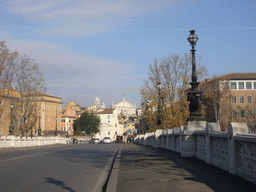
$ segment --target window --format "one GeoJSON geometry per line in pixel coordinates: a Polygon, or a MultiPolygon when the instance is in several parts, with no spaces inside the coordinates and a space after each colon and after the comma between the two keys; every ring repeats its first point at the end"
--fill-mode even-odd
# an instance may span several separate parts
{"type": "Polygon", "coordinates": [[[244,110],[241,110],[240,113],[240,117],[244,117],[244,110]]]}
{"type": "Polygon", "coordinates": [[[0,127],[0,133],[3,133],[3,129],[4,128],[0,127]]]}
{"type": "Polygon", "coordinates": [[[108,131],[108,135],[110,135],[110,131],[108,131]]]}
{"type": "Polygon", "coordinates": [[[115,127],[117,127],[117,124],[115,124],[115,127]]]}
{"type": "Polygon", "coordinates": [[[256,82],[254,82],[254,89],[256,89],[256,82]]]}
{"type": "Polygon", "coordinates": [[[236,103],[236,96],[232,96],[232,103],[236,103]]]}
{"type": "Polygon", "coordinates": [[[222,87],[222,89],[228,88],[229,84],[228,82],[223,82],[222,87]]]}
{"type": "Polygon", "coordinates": [[[252,116],[252,110],[248,110],[248,117],[251,118],[252,116]]]}
{"type": "Polygon", "coordinates": [[[251,96],[247,96],[247,103],[252,103],[251,98],[251,96]]]}
{"type": "Polygon", "coordinates": [[[49,104],[47,104],[47,109],[49,109],[49,104]]]}
{"type": "Polygon", "coordinates": [[[108,119],[110,119],[110,115],[108,115],[108,119]]]}
{"type": "Polygon", "coordinates": [[[64,123],[65,123],[65,119],[62,119],[61,122],[64,123]]]}
{"type": "Polygon", "coordinates": [[[69,123],[71,123],[71,119],[69,119],[69,123]]]}
{"type": "Polygon", "coordinates": [[[244,103],[244,96],[240,96],[240,103],[244,103]]]}
{"type": "Polygon", "coordinates": [[[110,121],[107,122],[110,123],[110,121]]]}
{"type": "Polygon", "coordinates": [[[240,89],[244,89],[244,82],[238,82],[238,88],[240,89]]]}
{"type": "Polygon", "coordinates": [[[117,135],[117,131],[115,131],[115,135],[117,135]]]}
{"type": "Polygon", "coordinates": [[[252,83],[250,82],[246,82],[246,89],[252,89],[252,83]]]}
{"type": "Polygon", "coordinates": [[[231,89],[237,89],[237,86],[236,82],[231,82],[231,89]]]}
{"type": "Polygon", "coordinates": [[[56,111],[58,111],[58,105],[56,105],[56,111]]]}
{"type": "Polygon", "coordinates": [[[47,120],[49,123],[50,118],[49,120],[49,116],[47,116],[47,120]]]}

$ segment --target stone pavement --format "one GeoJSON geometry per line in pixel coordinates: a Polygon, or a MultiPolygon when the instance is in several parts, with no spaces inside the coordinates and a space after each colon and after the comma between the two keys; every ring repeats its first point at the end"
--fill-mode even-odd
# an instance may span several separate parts
{"type": "Polygon", "coordinates": [[[134,192],[169,191],[167,192],[176,191],[223,191],[227,192],[246,191],[256,191],[256,185],[253,184],[239,177],[232,175],[227,172],[206,163],[196,158],[184,158],[178,153],[162,149],[156,149],[152,147],[134,144],[130,143],[131,144],[123,144],[121,151],[117,184],[117,192],[134,192]]]}

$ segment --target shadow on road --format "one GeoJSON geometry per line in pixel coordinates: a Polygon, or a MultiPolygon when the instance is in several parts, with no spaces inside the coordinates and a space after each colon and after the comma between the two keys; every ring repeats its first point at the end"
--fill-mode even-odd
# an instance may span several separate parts
{"type": "Polygon", "coordinates": [[[56,180],[52,178],[46,177],[48,178],[45,178],[47,183],[49,183],[60,186],[64,189],[69,191],[72,192],[76,192],[71,188],[66,186],[63,181],[56,180]]]}
{"type": "Polygon", "coordinates": [[[120,165],[119,176],[119,184],[118,191],[126,191],[121,188],[130,185],[136,186],[142,189],[136,191],[146,191],[147,187],[153,186],[150,191],[164,191],[170,188],[172,184],[172,192],[176,189],[181,189],[181,186],[189,190],[193,191],[199,190],[200,186],[207,186],[214,191],[255,191],[256,186],[252,183],[240,177],[232,175],[227,172],[196,158],[184,158],[178,153],[163,149],[157,149],[147,146],[132,144],[128,144],[123,146],[120,165]]]}

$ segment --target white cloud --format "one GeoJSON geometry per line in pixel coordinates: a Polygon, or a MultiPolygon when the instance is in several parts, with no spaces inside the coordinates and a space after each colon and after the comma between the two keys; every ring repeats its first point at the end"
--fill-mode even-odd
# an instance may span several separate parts
{"type": "Polygon", "coordinates": [[[65,0],[59,1],[60,0],[28,1],[13,0],[8,2],[4,7],[9,13],[19,16],[28,21],[36,24],[40,22],[42,24],[39,28],[35,28],[30,34],[39,34],[43,36],[47,36],[54,37],[58,36],[71,38],[80,38],[86,36],[91,36],[105,31],[114,27],[118,26],[128,19],[151,11],[170,6],[179,1],[160,0],[152,2],[150,1],[108,1],[103,0],[91,1],[71,1],[65,0]]]}

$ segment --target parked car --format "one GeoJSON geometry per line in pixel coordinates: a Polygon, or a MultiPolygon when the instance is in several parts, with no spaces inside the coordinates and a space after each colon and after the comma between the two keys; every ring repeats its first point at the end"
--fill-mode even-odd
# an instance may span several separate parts
{"type": "Polygon", "coordinates": [[[74,138],[73,140],[73,144],[78,144],[79,141],[78,140],[74,138]]]}
{"type": "Polygon", "coordinates": [[[111,140],[110,137],[104,137],[103,142],[103,144],[111,144],[111,140]]]}
{"type": "Polygon", "coordinates": [[[96,144],[100,143],[100,140],[97,138],[92,138],[89,142],[89,144],[96,144]]]}

